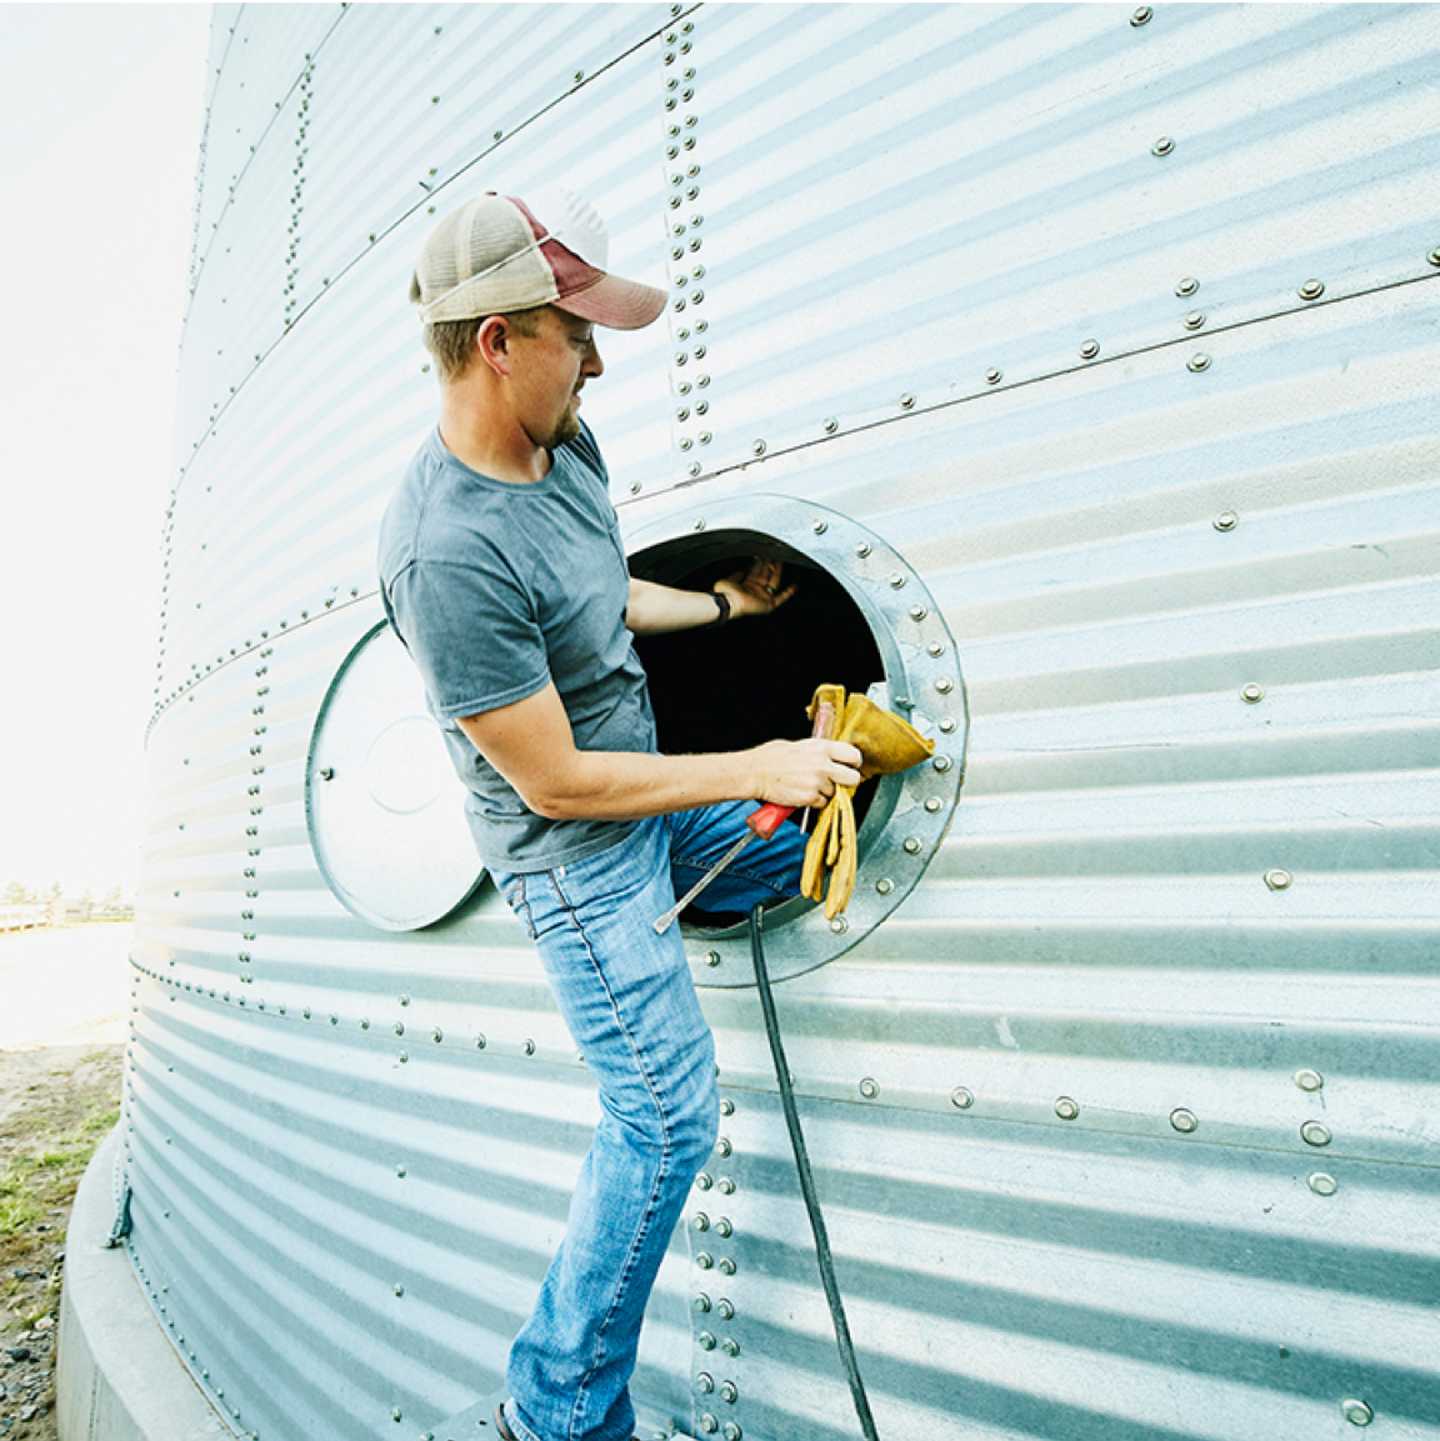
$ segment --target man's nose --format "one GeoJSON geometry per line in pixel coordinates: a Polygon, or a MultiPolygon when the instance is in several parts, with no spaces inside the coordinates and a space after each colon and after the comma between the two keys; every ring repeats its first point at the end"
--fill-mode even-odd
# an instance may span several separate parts
{"type": "Polygon", "coordinates": [[[582,366],[582,373],[588,377],[597,377],[604,373],[604,364],[599,354],[598,349],[592,339],[582,366]]]}

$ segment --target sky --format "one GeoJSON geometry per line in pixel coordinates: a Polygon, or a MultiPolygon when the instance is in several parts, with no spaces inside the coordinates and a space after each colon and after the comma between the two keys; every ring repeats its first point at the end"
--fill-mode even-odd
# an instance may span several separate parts
{"type": "Polygon", "coordinates": [[[6,624],[0,654],[0,879],[43,889],[58,879],[68,892],[136,891],[144,820],[144,731],[149,716],[158,630],[161,525],[171,471],[178,355],[204,97],[209,5],[57,5],[0,6],[0,152],[7,195],[0,245],[5,346],[0,347],[0,610],[6,624]]]}

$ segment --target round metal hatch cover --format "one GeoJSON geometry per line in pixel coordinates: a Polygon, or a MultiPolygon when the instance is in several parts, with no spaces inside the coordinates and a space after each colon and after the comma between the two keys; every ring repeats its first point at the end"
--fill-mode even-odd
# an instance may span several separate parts
{"type": "Polygon", "coordinates": [[[446,917],[473,894],[484,876],[464,814],[464,790],[457,779],[440,730],[427,711],[420,674],[387,622],[381,622],[358,642],[339,667],[320,708],[310,742],[306,771],[306,816],[311,843],[319,868],[332,892],[354,914],[376,927],[394,931],[418,929],[446,917]]]}

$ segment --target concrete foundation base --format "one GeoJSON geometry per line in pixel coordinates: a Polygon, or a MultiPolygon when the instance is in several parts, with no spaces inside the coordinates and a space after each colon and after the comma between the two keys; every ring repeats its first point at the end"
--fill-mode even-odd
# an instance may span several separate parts
{"type": "Polygon", "coordinates": [[[67,1235],[57,1359],[57,1424],[60,1441],[229,1441],[235,1436],[191,1379],[149,1306],[123,1247],[108,1249],[105,1244],[114,1220],[110,1180],[120,1139],[118,1126],[98,1148],[82,1179],[70,1217],[67,1235]]]}

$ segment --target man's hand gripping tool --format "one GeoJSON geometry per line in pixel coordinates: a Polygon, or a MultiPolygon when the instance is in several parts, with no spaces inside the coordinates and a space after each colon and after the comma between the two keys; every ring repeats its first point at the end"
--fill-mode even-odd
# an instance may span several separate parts
{"type": "MultiPolygon", "coordinates": [[[[674,906],[655,920],[653,926],[657,934],[662,934],[676,918],[736,857],[757,836],[764,840],[770,839],[780,824],[795,808],[768,802],[746,819],[749,833],[741,837],[674,906]]],[[[813,719],[812,738],[831,738],[836,722],[836,709],[826,700],[816,705],[813,719]]]]}

